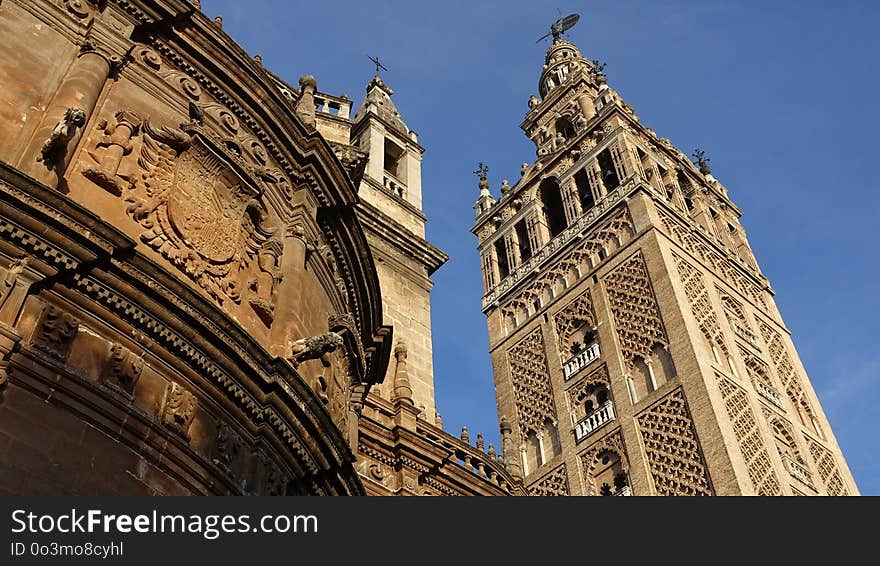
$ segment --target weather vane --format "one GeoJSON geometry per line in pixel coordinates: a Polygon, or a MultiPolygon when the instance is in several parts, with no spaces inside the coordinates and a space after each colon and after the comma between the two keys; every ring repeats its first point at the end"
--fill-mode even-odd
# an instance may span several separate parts
{"type": "Polygon", "coordinates": [[[554,40],[559,39],[564,32],[576,25],[580,18],[579,14],[575,13],[568,16],[557,19],[551,26],[549,32],[537,40],[536,43],[537,43],[552,35],[554,40]]]}
{"type": "Polygon", "coordinates": [[[695,148],[693,152],[692,156],[695,160],[695,162],[699,167],[701,173],[706,174],[711,174],[711,170],[708,164],[710,160],[706,155],[705,151],[699,148],[695,148]]]}
{"type": "Polygon", "coordinates": [[[472,173],[479,176],[481,180],[485,179],[489,169],[484,163],[480,162],[477,169],[472,173]]]}
{"type": "Polygon", "coordinates": [[[385,66],[381,64],[379,57],[373,57],[368,55],[368,58],[375,64],[376,68],[376,73],[378,76],[380,68],[383,70],[388,71],[388,70],[385,66]]]}

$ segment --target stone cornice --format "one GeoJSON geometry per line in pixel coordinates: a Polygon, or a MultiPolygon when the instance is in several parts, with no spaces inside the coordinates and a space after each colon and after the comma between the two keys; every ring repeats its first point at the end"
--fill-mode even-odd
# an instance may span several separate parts
{"type": "Polygon", "coordinates": [[[366,202],[361,202],[357,208],[359,217],[367,229],[380,236],[388,243],[401,251],[405,254],[415,259],[425,266],[428,277],[432,274],[449,259],[449,256],[423,238],[413,233],[371,204],[366,202]]]}

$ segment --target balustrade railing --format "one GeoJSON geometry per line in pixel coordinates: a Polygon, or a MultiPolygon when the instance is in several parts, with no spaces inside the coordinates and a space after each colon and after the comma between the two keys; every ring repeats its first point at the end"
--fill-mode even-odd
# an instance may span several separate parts
{"type": "Polygon", "coordinates": [[[581,370],[600,357],[600,351],[598,343],[593,343],[575,356],[571,358],[563,364],[563,371],[565,380],[569,379],[581,371],[581,370]]]}
{"type": "Polygon", "coordinates": [[[581,441],[598,429],[615,418],[613,403],[609,400],[597,409],[593,411],[582,419],[575,425],[574,430],[575,437],[577,443],[581,441]]]}

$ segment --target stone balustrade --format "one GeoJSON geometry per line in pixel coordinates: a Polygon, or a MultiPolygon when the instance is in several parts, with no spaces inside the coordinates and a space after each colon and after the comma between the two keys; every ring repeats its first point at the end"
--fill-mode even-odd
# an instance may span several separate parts
{"type": "Polygon", "coordinates": [[[806,485],[813,486],[812,479],[812,475],[808,468],[798,462],[793,458],[787,454],[783,455],[783,459],[791,476],[806,484],[806,485]]]}
{"type": "Polygon", "coordinates": [[[563,370],[565,381],[574,376],[591,363],[600,357],[600,351],[598,343],[594,342],[575,356],[571,358],[563,364],[563,370]]]}
{"type": "Polygon", "coordinates": [[[511,476],[500,457],[492,455],[476,448],[467,442],[455,438],[447,434],[439,434],[435,428],[426,426],[420,426],[419,431],[425,438],[438,444],[450,452],[449,462],[467,471],[480,477],[508,493],[513,494],[518,491],[511,476]]]}
{"type": "Polygon", "coordinates": [[[586,416],[577,423],[574,428],[576,443],[581,441],[598,429],[615,418],[613,403],[609,400],[586,416]]]}
{"type": "Polygon", "coordinates": [[[314,97],[316,107],[316,111],[320,113],[332,115],[342,119],[350,120],[350,115],[353,102],[344,96],[339,97],[325,93],[315,92],[314,97]]]}
{"type": "Polygon", "coordinates": [[[728,317],[731,327],[737,335],[749,342],[752,345],[760,349],[757,335],[742,323],[739,319],[732,317],[728,317]]]}
{"type": "Polygon", "coordinates": [[[753,381],[756,391],[762,396],[777,406],[783,409],[786,407],[780,394],[772,387],[764,383],[755,377],[753,381]]]}

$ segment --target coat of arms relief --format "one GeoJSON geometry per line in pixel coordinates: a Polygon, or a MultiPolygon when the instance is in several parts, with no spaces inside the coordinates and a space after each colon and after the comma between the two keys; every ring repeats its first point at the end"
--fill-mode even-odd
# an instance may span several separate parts
{"type": "Polygon", "coordinates": [[[102,123],[105,135],[90,154],[97,164],[83,168],[84,176],[114,194],[124,198],[127,213],[141,226],[140,240],[155,250],[193,280],[222,306],[228,301],[238,304],[245,300],[267,326],[271,326],[280,274],[281,243],[277,226],[272,226],[262,197],[265,185],[273,176],[245,162],[239,142],[218,138],[195,120],[175,128],[154,126],[147,117],[141,118],[130,111],[120,111],[115,118],[115,124],[102,123]],[[135,152],[139,174],[127,176],[118,173],[121,156],[135,152]],[[132,150],[138,145],[128,138],[140,133],[139,153],[132,150]]]}

